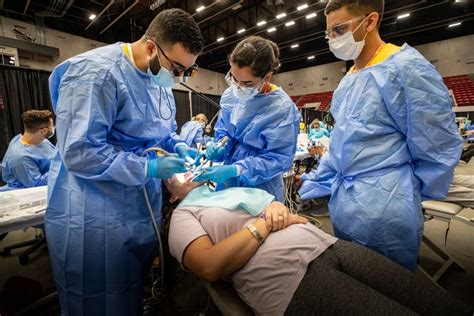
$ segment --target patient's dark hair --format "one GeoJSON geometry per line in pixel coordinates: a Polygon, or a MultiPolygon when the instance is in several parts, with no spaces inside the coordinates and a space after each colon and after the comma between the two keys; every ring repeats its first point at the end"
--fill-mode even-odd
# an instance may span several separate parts
{"type": "Polygon", "coordinates": [[[330,0],[325,9],[325,13],[326,17],[329,13],[338,10],[344,7],[351,13],[358,15],[364,15],[368,14],[372,12],[376,12],[379,14],[379,18],[377,27],[380,27],[380,25],[384,11],[384,0],[330,0]]]}
{"type": "Polygon", "coordinates": [[[189,53],[196,55],[200,54],[202,52],[204,44],[204,40],[199,27],[190,14],[180,9],[175,8],[162,11],[153,19],[145,33],[144,39],[148,38],[163,46],[169,46],[177,43],[181,43],[189,53]]]}
{"type": "Polygon", "coordinates": [[[53,113],[48,110],[31,110],[24,112],[21,116],[25,131],[31,133],[36,133],[39,129],[45,127],[49,127],[50,121],[53,117],[53,113]]]}
{"type": "Polygon", "coordinates": [[[239,42],[229,57],[230,62],[237,65],[239,68],[246,67],[250,67],[255,77],[263,78],[267,73],[271,71],[274,73],[280,68],[279,55],[279,50],[277,44],[270,40],[257,36],[250,36],[239,42]]]}

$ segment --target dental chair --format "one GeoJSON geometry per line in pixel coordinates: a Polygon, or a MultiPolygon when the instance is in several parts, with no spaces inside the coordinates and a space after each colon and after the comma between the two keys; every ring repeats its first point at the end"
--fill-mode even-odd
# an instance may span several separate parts
{"type": "MultiPolygon", "coordinates": [[[[447,223],[447,226],[445,234],[445,246],[446,244],[451,222],[453,220],[457,220],[474,228],[474,212],[469,209],[463,209],[463,207],[457,204],[439,201],[424,201],[422,205],[426,220],[424,221],[433,220],[439,220],[447,223]]],[[[423,268],[418,265],[420,271],[428,277],[434,283],[438,285],[437,283],[444,273],[452,266],[464,271],[464,268],[450,255],[445,251],[441,249],[436,245],[427,237],[423,234],[422,242],[440,257],[443,259],[443,265],[432,275],[428,274],[423,268]]]]}
{"type": "Polygon", "coordinates": [[[207,291],[214,303],[217,307],[223,316],[250,316],[254,314],[251,308],[240,298],[230,282],[219,281],[212,283],[206,282],[208,281],[203,281],[205,287],[207,291]]]}

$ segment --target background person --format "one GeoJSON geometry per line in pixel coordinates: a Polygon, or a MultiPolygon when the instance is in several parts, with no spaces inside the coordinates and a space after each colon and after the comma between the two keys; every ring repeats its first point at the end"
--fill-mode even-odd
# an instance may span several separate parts
{"type": "Polygon", "coordinates": [[[193,148],[198,148],[198,145],[203,143],[204,140],[203,135],[204,129],[208,123],[208,120],[205,114],[201,113],[193,117],[192,120],[187,122],[182,126],[180,136],[187,144],[189,146],[193,148]]]}
{"type": "Polygon", "coordinates": [[[2,179],[7,185],[2,189],[13,189],[34,187],[46,185],[48,180],[48,172],[50,167],[50,163],[55,151],[55,146],[47,139],[54,136],[55,130],[52,111],[47,110],[30,110],[23,113],[21,117],[24,129],[24,133],[16,136],[11,140],[2,162],[2,179]]]}

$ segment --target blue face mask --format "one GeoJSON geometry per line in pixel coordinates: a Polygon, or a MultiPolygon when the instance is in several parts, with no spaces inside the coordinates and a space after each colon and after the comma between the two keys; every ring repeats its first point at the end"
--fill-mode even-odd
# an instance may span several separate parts
{"type": "MultiPolygon", "coordinates": [[[[152,67],[149,60],[149,66],[147,70],[148,74],[155,83],[156,84],[161,87],[166,88],[171,88],[174,86],[175,82],[175,78],[173,74],[168,70],[163,67],[159,64],[159,60],[157,56],[156,55],[157,62],[160,67],[160,69],[156,75],[150,70],[152,67]]],[[[152,68],[157,68],[156,66],[152,68]]]]}

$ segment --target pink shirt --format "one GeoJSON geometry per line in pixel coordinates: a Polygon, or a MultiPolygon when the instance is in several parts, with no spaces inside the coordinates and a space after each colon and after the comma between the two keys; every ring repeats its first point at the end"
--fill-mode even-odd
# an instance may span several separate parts
{"type": "MultiPolygon", "coordinates": [[[[337,238],[327,234],[308,223],[289,226],[285,229],[271,233],[248,262],[231,276],[234,287],[241,298],[259,315],[283,315],[300,283],[306,271],[308,264],[320,255],[331,245],[336,242],[337,238]]],[[[175,210],[172,215],[169,236],[169,246],[172,255],[182,264],[183,255],[188,245],[197,238],[207,234],[214,244],[219,242],[242,229],[249,223],[255,221],[254,217],[244,211],[231,211],[220,208],[184,207],[175,210]]]]}

